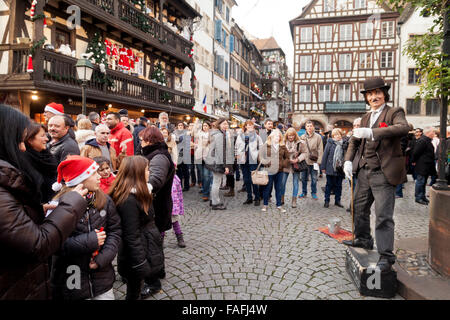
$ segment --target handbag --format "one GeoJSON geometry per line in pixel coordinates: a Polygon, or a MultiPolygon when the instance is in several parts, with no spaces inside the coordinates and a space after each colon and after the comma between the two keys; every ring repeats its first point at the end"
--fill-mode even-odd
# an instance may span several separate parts
{"type": "Polygon", "coordinates": [[[306,136],[306,143],[308,148],[309,154],[309,160],[313,161],[311,162],[316,162],[318,159],[318,151],[314,150],[314,152],[311,151],[309,146],[308,139],[306,136]]]}
{"type": "Polygon", "coordinates": [[[264,170],[263,171],[259,171],[259,169],[261,165],[261,163],[260,163],[257,168],[257,169],[251,172],[251,175],[252,183],[256,185],[260,185],[264,186],[268,184],[269,179],[268,176],[268,172],[264,170]]]}
{"type": "MultiPolygon", "coordinates": [[[[305,160],[301,160],[303,161],[295,163],[291,166],[293,166],[293,171],[295,172],[299,172],[306,171],[308,168],[308,166],[305,160]]],[[[299,154],[299,153],[298,151],[297,153],[297,158],[299,154]]],[[[297,152],[298,150],[299,149],[297,145],[297,152]]]]}

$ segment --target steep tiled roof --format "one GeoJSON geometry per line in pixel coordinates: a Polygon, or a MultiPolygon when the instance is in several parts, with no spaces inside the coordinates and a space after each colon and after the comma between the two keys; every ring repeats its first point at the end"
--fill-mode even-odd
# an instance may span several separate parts
{"type": "Polygon", "coordinates": [[[253,42],[259,51],[260,50],[266,50],[277,49],[281,49],[277,42],[276,41],[272,36],[271,38],[265,39],[257,39],[253,40],[253,42]]]}

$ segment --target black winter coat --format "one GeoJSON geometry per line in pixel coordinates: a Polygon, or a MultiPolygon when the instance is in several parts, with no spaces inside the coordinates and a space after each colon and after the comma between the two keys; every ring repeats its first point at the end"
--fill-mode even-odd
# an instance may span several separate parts
{"type": "Polygon", "coordinates": [[[158,274],[164,267],[164,258],[161,235],[155,224],[153,209],[147,215],[134,195],[130,194],[127,200],[116,207],[121,217],[122,233],[122,242],[119,250],[118,261],[118,271],[121,276],[125,278],[131,277],[143,279],[158,274]]]}
{"type": "Polygon", "coordinates": [[[74,139],[73,140],[69,134],[67,134],[57,142],[53,144],[50,143],[50,142],[46,145],[51,154],[53,154],[56,159],[58,163],[58,164],[65,160],[65,158],[69,155],[80,155],[80,151],[78,145],[78,144],[74,139]]]}
{"type": "Polygon", "coordinates": [[[175,168],[171,157],[168,151],[168,146],[164,143],[158,143],[142,148],[142,154],[150,161],[149,168],[150,172],[149,183],[154,187],[152,191],[155,195],[153,203],[153,209],[155,213],[155,222],[160,232],[163,232],[172,229],[172,224],[171,219],[172,215],[173,203],[171,193],[173,180],[175,173],[175,168]]]}
{"type": "Polygon", "coordinates": [[[430,138],[424,135],[418,139],[414,147],[413,152],[413,156],[416,164],[415,167],[415,172],[422,176],[427,176],[436,175],[435,158],[435,154],[433,145],[430,138]]]}
{"type": "Polygon", "coordinates": [[[37,300],[50,299],[51,295],[50,288],[48,258],[60,248],[66,239],[72,232],[85,210],[87,203],[77,192],[70,192],[61,197],[58,207],[46,218],[40,204],[31,202],[30,194],[32,189],[22,173],[7,162],[0,160],[0,251],[2,255],[0,262],[0,300],[37,300]]]}
{"type": "Polygon", "coordinates": [[[113,268],[112,263],[117,254],[121,238],[121,224],[120,217],[112,200],[108,195],[106,205],[101,211],[93,207],[89,208],[78,222],[75,230],[65,242],[60,250],[53,258],[52,279],[53,295],[54,299],[76,300],[93,298],[112,289],[115,278],[115,272],[113,268]],[[81,273],[80,289],[71,289],[67,287],[67,279],[75,273],[70,271],[69,266],[79,266],[81,273]],[[94,229],[100,230],[103,226],[106,233],[106,239],[102,247],[99,249],[97,237],[94,229]],[[96,250],[100,251],[94,259],[98,266],[98,269],[90,269],[89,265],[92,255],[96,250]]]}

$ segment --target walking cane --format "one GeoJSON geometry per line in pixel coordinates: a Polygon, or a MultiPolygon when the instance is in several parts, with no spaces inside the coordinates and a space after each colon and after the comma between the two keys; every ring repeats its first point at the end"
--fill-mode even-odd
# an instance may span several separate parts
{"type": "Polygon", "coordinates": [[[354,198],[353,181],[353,175],[350,180],[351,184],[351,206],[352,224],[352,245],[354,245],[354,198]]]}

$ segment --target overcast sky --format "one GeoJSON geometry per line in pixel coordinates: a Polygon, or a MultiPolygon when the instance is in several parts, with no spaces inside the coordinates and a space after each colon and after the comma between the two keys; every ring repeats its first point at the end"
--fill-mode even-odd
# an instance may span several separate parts
{"type": "Polygon", "coordinates": [[[308,4],[311,0],[236,0],[238,6],[233,7],[232,12],[232,16],[240,27],[244,29],[255,37],[263,39],[273,36],[286,54],[286,62],[292,75],[293,73],[293,44],[289,25],[289,21],[301,14],[302,8],[308,4]]]}

